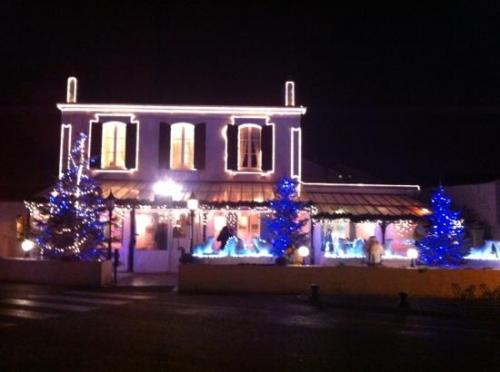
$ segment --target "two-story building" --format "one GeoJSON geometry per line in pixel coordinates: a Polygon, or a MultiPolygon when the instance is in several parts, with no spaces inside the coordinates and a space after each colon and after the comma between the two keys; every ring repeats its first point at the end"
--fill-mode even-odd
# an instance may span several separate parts
{"type": "Polygon", "coordinates": [[[114,247],[119,249],[123,267],[131,271],[177,271],[181,247],[187,250],[192,246],[196,255],[213,258],[232,256],[242,259],[272,260],[267,250],[269,237],[265,221],[271,215],[267,203],[275,197],[274,184],[284,175],[299,180],[301,199],[312,204],[312,208],[303,212],[309,223],[306,231],[310,233],[311,261],[322,262],[325,258],[358,257],[363,254],[359,249],[359,241],[373,235],[394,245],[390,251],[404,257],[408,246],[412,244],[414,226],[408,221],[417,219],[428,212],[412,196],[419,191],[419,186],[336,183],[309,183],[302,179],[301,120],[306,113],[305,107],[295,105],[295,87],[293,81],[286,82],[284,105],[279,107],[106,104],[79,103],[77,99],[77,79],[72,77],[68,79],[66,103],[56,105],[61,112],[61,129],[59,167],[61,173],[69,166],[68,155],[73,141],[81,131],[87,134],[91,173],[99,182],[105,198],[111,193],[117,199],[113,213],[118,222],[114,229],[114,247]],[[225,225],[231,226],[242,244],[220,251],[216,237],[225,225]]]}

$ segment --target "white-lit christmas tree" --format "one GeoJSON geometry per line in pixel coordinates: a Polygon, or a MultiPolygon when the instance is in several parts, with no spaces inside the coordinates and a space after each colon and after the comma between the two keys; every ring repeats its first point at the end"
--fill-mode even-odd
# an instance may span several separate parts
{"type": "Polygon", "coordinates": [[[431,266],[452,266],[461,264],[463,261],[463,257],[467,254],[467,250],[464,245],[464,231],[463,222],[459,212],[451,210],[451,199],[445,192],[443,187],[439,186],[437,190],[432,196],[431,203],[433,212],[429,218],[431,225],[427,236],[418,242],[419,254],[419,259],[423,264],[431,266]]]}
{"type": "Polygon", "coordinates": [[[37,238],[37,242],[41,249],[44,257],[53,258],[65,258],[86,259],[98,257],[102,244],[105,239],[103,229],[104,223],[100,221],[100,216],[105,207],[99,188],[92,177],[88,175],[88,160],[85,149],[86,134],[80,133],[71,151],[69,169],[64,172],[51,191],[48,204],[40,208],[40,215],[46,216],[37,221],[40,232],[37,238]]]}

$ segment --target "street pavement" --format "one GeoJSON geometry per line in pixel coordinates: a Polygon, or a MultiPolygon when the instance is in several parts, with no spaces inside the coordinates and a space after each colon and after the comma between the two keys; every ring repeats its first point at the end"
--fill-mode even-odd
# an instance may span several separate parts
{"type": "Polygon", "coordinates": [[[271,371],[440,371],[457,370],[498,371],[500,361],[499,312],[478,318],[408,311],[397,309],[395,300],[385,301],[385,305],[369,306],[372,300],[364,298],[357,301],[324,301],[322,306],[312,306],[306,296],[179,295],[170,287],[119,287],[103,289],[81,289],[39,286],[0,284],[0,371],[271,371]]]}

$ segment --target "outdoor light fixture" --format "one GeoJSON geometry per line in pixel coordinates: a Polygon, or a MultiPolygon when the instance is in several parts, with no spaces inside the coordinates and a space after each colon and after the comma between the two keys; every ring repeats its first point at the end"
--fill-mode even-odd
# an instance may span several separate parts
{"type": "Polygon", "coordinates": [[[304,246],[302,246],[298,248],[298,253],[299,255],[302,259],[302,264],[305,265],[305,261],[308,256],[310,255],[310,251],[308,247],[304,246]]]}
{"type": "Polygon", "coordinates": [[[32,251],[35,246],[35,244],[32,240],[26,239],[21,243],[21,249],[25,252],[25,256],[27,257],[29,256],[29,252],[32,251]]]}
{"type": "Polygon", "coordinates": [[[187,205],[188,209],[192,211],[197,210],[199,205],[199,201],[197,199],[191,198],[187,200],[187,205]]]}
{"type": "Polygon", "coordinates": [[[302,246],[298,248],[298,254],[303,258],[305,258],[309,256],[310,252],[309,248],[305,246],[302,246]]]}
{"type": "Polygon", "coordinates": [[[407,251],[407,257],[410,258],[410,265],[411,267],[415,267],[415,262],[418,257],[418,250],[414,248],[409,248],[407,251]]]}
{"type": "Polygon", "coordinates": [[[162,197],[166,197],[176,201],[181,199],[182,195],[182,186],[170,179],[166,180],[161,180],[156,182],[153,186],[153,190],[156,195],[162,197]]]}

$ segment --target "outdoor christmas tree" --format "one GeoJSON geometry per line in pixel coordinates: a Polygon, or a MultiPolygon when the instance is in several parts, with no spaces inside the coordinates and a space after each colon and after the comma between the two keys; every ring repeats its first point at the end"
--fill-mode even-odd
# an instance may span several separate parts
{"type": "Polygon", "coordinates": [[[298,248],[298,246],[304,238],[305,234],[301,231],[307,220],[299,220],[298,216],[300,211],[303,207],[303,203],[297,201],[297,181],[288,177],[284,177],[277,183],[276,187],[277,199],[270,202],[270,207],[274,212],[274,216],[269,221],[268,226],[272,240],[272,244],[271,253],[276,257],[283,257],[289,248],[298,248]]]}
{"type": "Polygon", "coordinates": [[[431,225],[427,236],[418,242],[419,252],[419,260],[424,264],[432,266],[451,266],[461,264],[467,251],[464,245],[464,231],[463,222],[459,213],[450,209],[451,203],[451,199],[445,192],[444,187],[440,186],[431,198],[432,212],[433,212],[429,218],[431,225]]]}
{"type": "Polygon", "coordinates": [[[103,231],[104,223],[100,221],[100,215],[105,206],[100,194],[100,189],[92,178],[87,174],[88,166],[88,159],[85,152],[86,134],[80,133],[69,155],[70,167],[62,175],[54,187],[50,195],[48,204],[40,209],[41,215],[47,217],[37,221],[40,232],[36,242],[41,246],[43,257],[56,258],[88,258],[95,257],[105,239],[103,231]]]}

